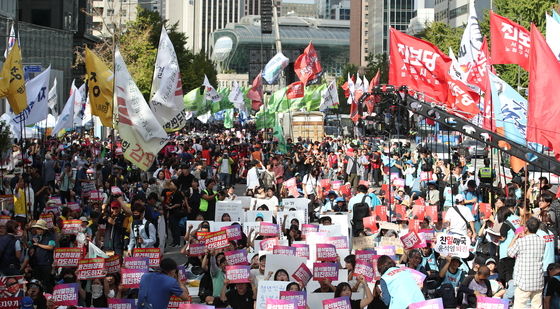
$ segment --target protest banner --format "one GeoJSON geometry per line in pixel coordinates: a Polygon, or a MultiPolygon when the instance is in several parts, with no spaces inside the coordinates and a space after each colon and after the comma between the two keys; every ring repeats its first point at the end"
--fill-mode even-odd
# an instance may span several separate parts
{"type": "Polygon", "coordinates": [[[295,256],[302,257],[308,259],[309,259],[310,255],[309,249],[309,245],[307,244],[292,244],[292,248],[293,246],[295,249],[295,256]]]}
{"type": "Polygon", "coordinates": [[[323,309],[352,309],[351,307],[350,298],[347,296],[343,296],[345,297],[340,297],[336,298],[328,299],[322,301],[323,309]]]}
{"type": "Polygon", "coordinates": [[[244,210],[242,206],[242,201],[232,200],[234,201],[217,201],[216,204],[215,217],[214,221],[218,222],[222,221],[222,217],[224,214],[228,214],[232,221],[242,222],[244,219],[244,210]]]}
{"type": "Polygon", "coordinates": [[[167,308],[168,309],[177,309],[181,308],[181,306],[188,304],[190,304],[190,301],[184,301],[180,298],[174,295],[172,295],[169,300],[169,302],[167,308]]]}
{"type": "Polygon", "coordinates": [[[477,296],[477,309],[508,309],[509,307],[509,300],[507,299],[493,298],[491,297],[477,296]]]}
{"type": "Polygon", "coordinates": [[[187,272],[185,265],[180,265],[178,266],[177,267],[178,274],[177,279],[181,282],[185,283],[188,281],[187,272]]]}
{"type": "Polygon", "coordinates": [[[229,283],[248,283],[251,281],[249,280],[250,274],[250,266],[248,265],[234,265],[230,266],[226,266],[226,277],[228,281],[229,279],[229,283]]]}
{"type": "Polygon", "coordinates": [[[302,224],[301,228],[302,234],[303,236],[307,235],[312,232],[318,232],[319,230],[319,225],[311,224],[302,224]]]}
{"type": "Polygon", "coordinates": [[[0,308],[7,309],[20,309],[21,307],[21,301],[22,297],[0,297],[0,308]]]}
{"type": "Polygon", "coordinates": [[[423,286],[424,280],[426,277],[426,275],[419,271],[407,267],[403,267],[411,273],[417,284],[421,289],[423,286]]]}
{"type": "Polygon", "coordinates": [[[225,255],[228,265],[249,265],[247,258],[247,250],[245,249],[239,249],[241,250],[228,251],[224,251],[225,255]]]}
{"type": "Polygon", "coordinates": [[[334,245],[336,249],[349,249],[348,242],[348,237],[344,236],[331,236],[333,237],[328,237],[324,240],[327,242],[334,245]]]}
{"type": "Polygon", "coordinates": [[[287,286],[290,283],[287,281],[276,281],[258,280],[258,292],[256,298],[256,304],[255,308],[266,308],[266,298],[278,299],[280,291],[285,291],[287,286]]]}
{"type": "Polygon", "coordinates": [[[191,304],[185,303],[187,304],[180,304],[178,308],[179,309],[215,309],[215,306],[210,305],[198,304],[191,304]]]}
{"type": "MultiPolygon", "coordinates": [[[[311,201],[309,199],[305,198],[284,198],[281,203],[284,210],[291,210],[289,209],[301,210],[307,213],[308,209],[308,206],[311,201]]],[[[307,223],[309,222],[305,222],[303,223],[307,223]]]]}
{"type": "Polygon", "coordinates": [[[435,233],[433,229],[421,229],[418,233],[418,234],[422,241],[422,246],[425,247],[428,243],[432,243],[435,235],[435,233]]]}
{"type": "Polygon", "coordinates": [[[325,279],[327,279],[333,281],[337,281],[338,279],[338,264],[336,263],[313,263],[313,280],[318,281],[325,279]]]}
{"type": "Polygon", "coordinates": [[[135,309],[137,308],[135,299],[131,299],[113,298],[107,298],[108,304],[108,308],[111,309],[135,309]]]}
{"type": "Polygon", "coordinates": [[[348,184],[344,185],[341,185],[339,189],[340,194],[345,197],[347,197],[351,196],[351,186],[348,184]]]}
{"type": "Polygon", "coordinates": [[[147,271],[140,269],[123,269],[125,268],[121,269],[121,285],[126,288],[139,288],[140,280],[144,273],[147,273],[147,271]]]}
{"type": "MultiPolygon", "coordinates": [[[[280,269],[284,269],[289,275],[295,272],[299,266],[307,261],[305,258],[294,256],[281,255],[271,254],[267,254],[265,269],[265,273],[273,272],[273,274],[280,269]]],[[[289,278],[292,279],[292,277],[289,278]]]]}
{"type": "Polygon", "coordinates": [[[22,296],[25,292],[23,288],[25,283],[23,275],[18,276],[0,276],[0,298],[4,298],[17,297],[22,296]]]}
{"type": "Polygon", "coordinates": [[[395,246],[391,246],[383,245],[385,246],[380,246],[376,247],[376,254],[378,255],[382,255],[395,256],[396,254],[395,250],[395,246]]]}
{"type": "Polygon", "coordinates": [[[425,206],[425,212],[424,219],[430,220],[429,221],[430,223],[434,223],[438,222],[438,206],[425,206]]]}
{"type": "Polygon", "coordinates": [[[375,216],[367,216],[369,217],[365,217],[361,220],[363,220],[364,229],[369,230],[371,234],[372,233],[377,233],[378,229],[378,226],[376,221],[375,216]]]}
{"type": "MultiPolygon", "coordinates": [[[[379,241],[379,246],[383,247],[392,246],[394,247],[394,252],[397,254],[403,254],[404,252],[402,241],[398,238],[392,237],[382,236],[380,242],[379,241]]],[[[381,255],[383,254],[378,253],[376,249],[377,254],[381,255]]]]}
{"type": "Polygon", "coordinates": [[[420,220],[413,219],[409,219],[408,222],[408,229],[410,233],[410,231],[419,232],[420,228],[420,220]]]}
{"type": "Polygon", "coordinates": [[[336,261],[338,257],[337,253],[336,248],[334,245],[330,244],[317,244],[316,247],[316,251],[317,261],[336,261]]]}
{"type": "Polygon", "coordinates": [[[268,222],[272,222],[273,215],[274,215],[272,211],[267,211],[254,210],[250,211],[246,211],[245,214],[245,222],[256,222],[258,217],[263,219],[261,220],[268,222]]]}
{"type": "Polygon", "coordinates": [[[268,222],[260,222],[259,234],[266,237],[274,237],[279,235],[279,226],[276,224],[268,222]]]}
{"type": "Polygon", "coordinates": [[[374,275],[374,280],[379,280],[381,276],[377,267],[377,262],[380,256],[381,255],[374,255],[371,259],[372,266],[374,275]]]}
{"type": "Polygon", "coordinates": [[[161,257],[161,250],[158,248],[137,248],[133,249],[133,257],[148,257],[149,259],[149,266],[152,267],[159,267],[159,265],[161,257]]]}
{"type": "Polygon", "coordinates": [[[279,244],[279,239],[277,238],[269,238],[260,242],[260,249],[264,251],[272,251],[273,247],[279,244]]]}
{"type": "Polygon", "coordinates": [[[415,205],[413,206],[412,215],[412,219],[423,221],[424,220],[425,212],[425,206],[423,205],[415,205]]]}
{"type": "Polygon", "coordinates": [[[439,253],[443,256],[457,256],[462,258],[466,258],[469,256],[470,240],[466,235],[443,233],[436,233],[436,242],[434,246],[434,250],[439,253]]]}
{"type": "Polygon", "coordinates": [[[306,291],[281,291],[280,294],[280,299],[293,300],[295,300],[297,304],[297,308],[300,309],[306,309],[307,303],[307,295],[306,291]]]}
{"type": "Polygon", "coordinates": [[[55,306],[78,306],[78,283],[71,283],[69,284],[61,284],[55,285],[51,301],[52,300],[55,306]]]}
{"type": "Polygon", "coordinates": [[[332,225],[319,225],[319,229],[318,232],[326,234],[325,235],[326,238],[327,236],[328,235],[344,235],[341,230],[341,226],[334,224],[330,224],[332,225]]]}
{"type": "Polygon", "coordinates": [[[123,267],[127,269],[135,269],[146,270],[146,272],[149,268],[149,258],[147,257],[125,257],[123,267]]]}
{"type": "Polygon", "coordinates": [[[81,227],[82,222],[79,220],[63,220],[62,227],[62,234],[67,235],[76,235],[83,230],[82,225],[81,227]]]}
{"type": "Polygon", "coordinates": [[[120,256],[118,255],[114,255],[107,258],[105,260],[105,265],[108,274],[121,272],[120,271],[121,266],[120,263],[120,256]]]}
{"type": "Polygon", "coordinates": [[[354,237],[352,239],[352,247],[355,251],[356,250],[370,249],[375,247],[375,237],[372,235],[368,236],[354,237]]]}
{"type": "Polygon", "coordinates": [[[104,199],[102,191],[93,190],[89,192],[89,199],[92,200],[96,201],[100,201],[104,199]]]}
{"type": "Polygon", "coordinates": [[[394,206],[395,210],[395,216],[397,220],[405,220],[407,219],[406,212],[406,206],[405,206],[401,204],[397,204],[394,206]]]}
{"type": "Polygon", "coordinates": [[[400,188],[404,188],[405,186],[405,179],[399,178],[395,178],[393,181],[393,185],[400,188]]]}
{"type": "Polygon", "coordinates": [[[274,245],[272,252],[276,255],[281,255],[296,256],[296,248],[294,247],[288,246],[284,246],[276,245],[275,247],[274,245]]]}
{"type": "Polygon", "coordinates": [[[223,230],[226,232],[226,236],[228,240],[228,241],[241,240],[242,238],[242,230],[241,225],[239,225],[235,224],[237,225],[232,225],[224,227],[223,227],[219,230],[223,230]]]}
{"type": "Polygon", "coordinates": [[[492,209],[490,204],[488,203],[479,203],[478,205],[479,209],[479,213],[480,213],[482,217],[481,219],[489,220],[492,215],[492,209]]]}
{"type": "Polygon", "coordinates": [[[283,299],[279,299],[267,298],[266,301],[266,305],[265,309],[298,309],[297,300],[289,299],[291,300],[283,299]]]}
{"type": "Polygon", "coordinates": [[[364,277],[367,282],[372,282],[374,277],[374,273],[373,266],[371,262],[371,260],[363,260],[359,259],[361,260],[356,260],[356,262],[354,270],[354,276],[358,276],[360,275],[364,277]]]}
{"type": "Polygon", "coordinates": [[[78,267],[78,262],[82,255],[82,248],[55,248],[54,253],[54,265],[58,267],[78,267]]]}
{"type": "Polygon", "coordinates": [[[320,186],[324,191],[328,191],[331,190],[331,179],[322,179],[320,180],[319,181],[320,186]]]}
{"type": "Polygon", "coordinates": [[[11,216],[7,215],[0,215],[0,225],[5,225],[10,219],[11,221],[11,216]]]}
{"type": "Polygon", "coordinates": [[[298,266],[298,267],[295,272],[292,273],[292,277],[297,281],[302,282],[304,286],[310,281],[312,277],[312,273],[306,265],[307,264],[303,263],[298,266]]]}
{"type": "Polygon", "coordinates": [[[350,222],[352,218],[348,213],[331,213],[329,212],[319,217],[323,217],[327,216],[331,218],[332,224],[338,227],[338,231],[339,231],[336,235],[349,236],[350,224],[350,222]]]}
{"type": "Polygon", "coordinates": [[[81,210],[81,208],[79,204],[74,202],[68,202],[67,205],[68,208],[74,212],[77,212],[81,210]]]}
{"type": "MultiPolygon", "coordinates": [[[[53,218],[54,217],[50,214],[41,213],[39,217],[39,219],[40,219],[44,220],[47,224],[47,227],[50,229],[54,227],[53,218]]],[[[1,218],[0,220],[1,222],[1,218]]]]}
{"type": "Polygon", "coordinates": [[[197,256],[202,256],[206,254],[206,248],[204,244],[202,243],[192,243],[194,244],[189,244],[189,248],[188,255],[196,257],[197,256]]]}
{"type": "Polygon", "coordinates": [[[377,222],[381,221],[385,222],[388,221],[387,212],[387,206],[381,205],[376,205],[375,208],[374,213],[375,219],[377,222]]]}
{"type": "Polygon", "coordinates": [[[362,260],[371,261],[371,260],[375,254],[376,254],[374,250],[355,250],[355,259],[358,260],[362,260]]]}
{"type": "Polygon", "coordinates": [[[208,250],[212,250],[224,248],[229,246],[229,240],[228,242],[226,231],[222,230],[220,231],[212,232],[208,234],[204,237],[204,241],[205,245],[208,250]]]}
{"type": "Polygon", "coordinates": [[[85,259],[80,259],[78,263],[77,278],[79,280],[85,280],[99,278],[104,278],[107,274],[107,270],[105,267],[105,258],[87,258],[85,259]]]}
{"type": "Polygon", "coordinates": [[[442,298],[434,298],[436,299],[431,299],[423,301],[410,304],[408,308],[411,309],[444,309],[442,298]]]}
{"type": "Polygon", "coordinates": [[[403,235],[400,239],[402,243],[405,250],[409,250],[411,249],[424,247],[420,244],[422,244],[422,240],[419,235],[415,232],[408,232],[407,234],[403,235]]]}

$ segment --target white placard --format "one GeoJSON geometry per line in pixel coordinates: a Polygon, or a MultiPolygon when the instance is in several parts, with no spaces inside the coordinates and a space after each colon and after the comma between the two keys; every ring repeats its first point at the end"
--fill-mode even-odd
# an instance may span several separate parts
{"type": "Polygon", "coordinates": [[[244,211],[242,207],[242,202],[234,200],[234,201],[216,201],[215,220],[217,222],[221,222],[222,216],[226,213],[230,215],[231,221],[237,221],[239,222],[244,220],[244,211]]]}
{"type": "Polygon", "coordinates": [[[436,242],[434,246],[434,250],[442,256],[457,256],[463,258],[467,258],[469,255],[470,241],[469,237],[460,234],[442,233],[436,233],[436,242]]]}
{"type": "Polygon", "coordinates": [[[237,196],[234,201],[238,201],[241,202],[242,206],[242,208],[246,210],[250,208],[252,197],[248,196],[237,196]]]}
{"type": "MultiPolygon", "coordinates": [[[[337,225],[339,226],[341,235],[348,236],[349,234],[349,228],[350,226],[349,221],[351,217],[348,214],[344,213],[342,214],[339,213],[335,214],[330,214],[322,215],[319,217],[324,217],[326,216],[330,217],[333,225],[337,225]]],[[[340,236],[338,235],[329,235],[332,236],[340,236]]]]}
{"type": "Polygon", "coordinates": [[[289,229],[291,220],[295,218],[299,221],[299,227],[300,231],[301,229],[302,224],[305,224],[306,220],[306,213],[305,213],[301,210],[297,210],[295,211],[284,211],[278,212],[278,216],[277,217],[281,227],[284,221],[284,217],[286,214],[286,224],[284,225],[285,229],[289,229]]]}
{"type": "Polygon", "coordinates": [[[263,217],[263,221],[270,222],[272,222],[273,212],[271,211],[247,211],[245,214],[245,222],[254,222],[258,215],[262,215],[263,217]]]}
{"type": "Polygon", "coordinates": [[[266,308],[266,299],[268,298],[279,299],[279,295],[280,291],[285,291],[287,286],[291,282],[287,281],[271,281],[259,280],[258,285],[258,291],[256,301],[256,308],[266,308]]]}
{"type": "MultiPolygon", "coordinates": [[[[299,210],[305,211],[303,212],[306,213],[310,210],[308,210],[308,206],[310,202],[310,200],[306,198],[284,198],[282,201],[283,210],[288,211],[292,208],[296,208],[294,209],[299,210]]],[[[307,223],[309,222],[304,222],[307,223]]]]}
{"type": "Polygon", "coordinates": [[[306,263],[306,259],[302,257],[283,255],[271,254],[267,254],[265,272],[265,276],[268,275],[269,271],[272,272],[272,277],[271,275],[270,280],[274,280],[274,274],[277,270],[282,269],[286,270],[290,277],[290,281],[295,281],[295,279],[291,276],[297,269],[302,263],[306,263]]]}

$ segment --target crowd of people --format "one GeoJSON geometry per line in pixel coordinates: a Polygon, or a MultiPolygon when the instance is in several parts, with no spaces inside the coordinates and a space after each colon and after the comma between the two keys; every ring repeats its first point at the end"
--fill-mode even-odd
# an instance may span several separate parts
{"type": "MultiPolygon", "coordinates": [[[[78,283],[78,303],[66,307],[113,307],[112,299],[134,299],[139,308],[167,308],[171,301],[201,303],[221,308],[250,308],[259,303],[259,282],[286,281],[284,291],[306,291],[307,307],[313,309],[312,299],[322,300],[349,296],[351,308],[407,308],[410,304],[438,298],[446,308],[475,308],[484,297],[505,300],[514,308],[560,308],[560,273],[558,237],[560,230],[560,204],[554,189],[546,177],[530,180],[522,171],[506,181],[488,157],[478,164],[468,151],[457,150],[447,159],[439,158],[423,146],[368,137],[357,139],[327,137],[320,141],[287,140],[287,153],[277,152],[277,141],[249,131],[226,131],[222,133],[193,135],[178,133],[161,151],[151,169],[145,172],[125,160],[119,139],[100,140],[87,135],[70,134],[61,139],[25,140],[23,147],[15,142],[3,169],[0,226],[0,301],[17,299],[17,306],[40,309],[61,307],[54,295],[58,285],[78,283]],[[275,255],[272,247],[262,249],[262,242],[278,238],[276,245],[315,244],[308,227],[329,231],[329,236],[345,236],[349,248],[337,248],[334,262],[345,274],[337,279],[296,280],[289,264],[272,270],[267,269],[267,256],[275,255]],[[120,266],[140,248],[159,248],[162,256],[141,278],[138,288],[123,284],[123,272],[112,272],[93,279],[79,280],[78,266],[60,267],[55,260],[56,248],[80,248],[83,258],[119,256],[120,266]],[[218,248],[206,248],[202,253],[192,254],[210,233],[230,224],[242,226],[241,236],[218,248]],[[233,283],[227,276],[228,252],[245,249],[251,270],[247,282],[233,283]],[[458,235],[468,238],[469,250],[465,256],[441,254],[436,245],[438,235],[458,235]],[[255,218],[234,218],[232,213],[221,213],[218,208],[221,202],[239,201],[244,212],[256,213],[255,218]],[[428,236],[412,249],[399,241],[411,232],[428,236]],[[261,235],[257,224],[262,221],[277,224],[278,235],[261,235]],[[296,198],[305,201],[305,209],[288,207],[285,201],[296,198]],[[388,239],[397,240],[391,254],[379,249],[388,239]],[[373,267],[374,278],[367,278],[360,267],[369,263],[373,267]],[[359,239],[373,239],[373,245],[357,248],[352,247],[359,239]],[[362,250],[370,250],[376,259],[364,262],[362,250]],[[301,213],[304,217],[285,219],[290,211],[301,213]],[[68,233],[68,223],[80,221],[79,227],[68,233]],[[417,212],[429,209],[436,211],[430,216],[417,212]],[[417,280],[417,272],[423,274],[421,282],[417,280]]],[[[306,261],[312,271],[314,262],[328,262],[311,254],[306,261]]]]}

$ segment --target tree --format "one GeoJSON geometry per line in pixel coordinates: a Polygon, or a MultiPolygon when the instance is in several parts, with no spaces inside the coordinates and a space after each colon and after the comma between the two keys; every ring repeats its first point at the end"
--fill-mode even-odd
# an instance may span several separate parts
{"type": "Polygon", "coordinates": [[[376,55],[370,54],[365,58],[368,63],[366,70],[367,74],[369,74],[370,80],[376,75],[379,70],[380,74],[380,84],[384,84],[388,83],[389,65],[388,53],[381,53],[376,55]]]}
{"type": "Polygon", "coordinates": [[[453,28],[444,23],[440,22],[432,22],[427,24],[425,29],[420,33],[416,36],[422,39],[430,42],[438,47],[444,53],[448,54],[450,48],[452,48],[455,54],[457,54],[461,39],[464,28],[462,27],[457,28],[453,28]]]}

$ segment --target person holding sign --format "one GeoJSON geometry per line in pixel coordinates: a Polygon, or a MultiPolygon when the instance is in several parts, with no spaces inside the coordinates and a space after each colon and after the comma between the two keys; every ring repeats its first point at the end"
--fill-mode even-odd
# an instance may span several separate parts
{"type": "MultiPolygon", "coordinates": [[[[362,285],[364,288],[364,298],[360,300],[351,300],[350,303],[352,309],[359,309],[363,308],[368,305],[373,301],[373,297],[372,293],[367,284],[364,277],[360,275],[358,278],[359,285],[362,285]]],[[[334,298],[342,297],[347,295],[351,299],[352,293],[352,289],[350,285],[346,282],[342,282],[337,285],[334,295],[334,298]]]]}
{"type": "Polygon", "coordinates": [[[225,280],[221,292],[220,299],[223,305],[229,305],[233,309],[248,309],[253,308],[256,297],[256,292],[251,284],[247,283],[237,283],[234,285],[230,285],[229,280],[225,280]],[[229,290],[226,289],[230,286],[229,290]]]}
{"type": "Polygon", "coordinates": [[[160,263],[160,271],[145,273],[141,278],[138,296],[138,309],[167,309],[169,301],[172,295],[176,296],[185,301],[190,299],[188,290],[183,283],[179,282],[178,277],[177,263],[172,258],[163,258],[160,263]]]}
{"type": "Polygon", "coordinates": [[[54,249],[56,244],[53,235],[49,232],[46,221],[42,220],[38,220],[35,224],[31,226],[32,230],[32,236],[29,245],[30,264],[33,270],[33,276],[42,282],[46,292],[52,292],[52,280],[51,275],[52,269],[52,265],[54,261],[54,249]]]}

